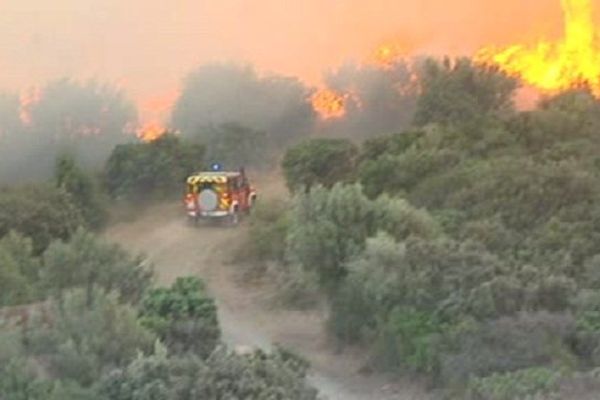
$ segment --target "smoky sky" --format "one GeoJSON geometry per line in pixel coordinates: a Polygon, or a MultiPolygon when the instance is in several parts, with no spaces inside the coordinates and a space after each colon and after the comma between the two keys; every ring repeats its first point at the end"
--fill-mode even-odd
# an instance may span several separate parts
{"type": "Polygon", "coordinates": [[[212,62],[240,62],[252,64],[259,70],[297,77],[311,84],[319,83],[324,72],[350,61],[363,60],[380,42],[397,41],[414,51],[437,54],[468,54],[483,45],[535,40],[541,36],[552,37],[560,34],[562,24],[559,0],[419,0],[173,0],[0,0],[0,88],[16,90],[64,77],[83,79],[95,78],[122,86],[139,104],[151,97],[170,96],[180,87],[183,77],[199,65],[212,62]]]}

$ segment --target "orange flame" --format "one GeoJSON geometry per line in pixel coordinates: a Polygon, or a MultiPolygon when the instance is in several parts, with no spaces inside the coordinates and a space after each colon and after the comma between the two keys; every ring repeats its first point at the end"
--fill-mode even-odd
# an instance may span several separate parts
{"type": "Polygon", "coordinates": [[[313,108],[319,115],[324,120],[341,118],[346,115],[346,100],[344,96],[330,89],[321,89],[314,93],[311,98],[313,108]]]}
{"type": "Polygon", "coordinates": [[[508,74],[520,78],[525,82],[543,91],[551,93],[577,88],[585,87],[590,89],[596,96],[600,98],[600,47],[593,20],[593,13],[591,0],[561,0],[563,10],[565,17],[564,37],[558,42],[543,41],[532,47],[519,44],[502,49],[491,47],[480,50],[474,58],[477,63],[496,66],[508,74]]]}
{"type": "Polygon", "coordinates": [[[408,46],[400,44],[399,42],[388,42],[390,43],[385,43],[379,46],[371,57],[374,64],[382,68],[389,68],[393,66],[397,61],[401,60],[407,56],[410,52],[408,46]]]}
{"type": "Polygon", "coordinates": [[[172,91],[159,96],[156,96],[146,99],[140,103],[140,112],[143,121],[147,121],[136,130],[136,136],[146,142],[150,142],[159,138],[169,130],[160,121],[166,120],[179,94],[178,92],[172,91]]]}
{"type": "Polygon", "coordinates": [[[156,122],[149,122],[137,130],[136,134],[139,139],[145,142],[151,142],[156,140],[163,136],[167,131],[162,125],[156,122]]]}
{"type": "Polygon", "coordinates": [[[19,116],[21,123],[25,126],[31,126],[32,124],[31,111],[33,106],[40,101],[41,97],[41,90],[37,87],[33,87],[21,92],[19,97],[20,105],[19,112],[19,116]]]}

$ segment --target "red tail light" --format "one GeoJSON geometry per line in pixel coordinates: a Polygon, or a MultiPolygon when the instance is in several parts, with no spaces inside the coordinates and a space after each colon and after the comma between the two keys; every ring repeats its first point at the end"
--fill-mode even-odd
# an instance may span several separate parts
{"type": "Polygon", "coordinates": [[[187,208],[191,210],[196,208],[196,205],[195,200],[193,194],[187,194],[185,197],[185,201],[184,199],[187,208]]]}

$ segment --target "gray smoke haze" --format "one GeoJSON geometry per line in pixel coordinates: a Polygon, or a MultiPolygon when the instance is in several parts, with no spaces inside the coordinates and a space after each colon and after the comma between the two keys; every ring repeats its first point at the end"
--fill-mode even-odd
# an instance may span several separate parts
{"type": "Polygon", "coordinates": [[[186,136],[206,137],[212,128],[227,124],[237,124],[255,130],[264,131],[272,145],[279,146],[284,145],[297,138],[306,136],[314,131],[316,116],[309,101],[311,90],[297,79],[275,75],[259,76],[253,67],[230,64],[211,64],[199,68],[186,78],[182,92],[173,109],[172,126],[186,136]]]}
{"type": "Polygon", "coordinates": [[[13,94],[4,94],[0,96],[0,182],[28,181],[47,178],[51,175],[56,155],[63,153],[72,153],[83,166],[89,169],[98,169],[104,162],[115,145],[134,138],[132,129],[135,125],[137,116],[135,106],[121,91],[110,86],[92,81],[82,83],[66,79],[48,83],[25,107],[20,106],[19,97],[13,94]]]}
{"type": "Polygon", "coordinates": [[[411,124],[415,109],[418,92],[412,62],[407,60],[399,60],[384,67],[366,64],[349,63],[328,74],[325,79],[327,86],[339,93],[348,93],[347,106],[347,113],[345,117],[321,125],[320,131],[326,134],[358,138],[365,138],[375,135],[397,133],[405,129],[411,124]]]}
{"type": "MultiPolygon", "coordinates": [[[[328,87],[341,93],[349,93],[346,117],[337,120],[321,121],[311,104],[311,96],[317,89],[304,84],[298,79],[274,74],[259,75],[252,66],[235,64],[210,64],[199,67],[185,78],[182,91],[173,108],[170,126],[186,137],[198,139],[208,145],[209,150],[221,146],[225,142],[237,141],[242,148],[252,147],[254,142],[270,151],[281,151],[286,146],[311,135],[325,135],[358,138],[401,131],[409,125],[414,111],[416,92],[410,67],[407,63],[399,61],[385,68],[363,64],[347,64],[327,75],[325,79],[328,87]],[[255,137],[240,140],[243,131],[255,137]]],[[[85,168],[99,169],[115,145],[133,139],[137,116],[136,108],[120,89],[93,81],[83,82],[63,79],[48,83],[23,109],[16,95],[6,94],[0,97],[0,182],[48,178],[57,155],[64,152],[72,153],[85,168]]]]}
{"type": "Polygon", "coordinates": [[[4,0],[0,17],[0,86],[0,102],[0,181],[47,178],[55,154],[65,151],[80,151],[78,158],[91,167],[98,167],[113,144],[134,138],[129,134],[138,114],[142,122],[159,117],[170,121],[187,135],[195,135],[202,126],[227,122],[264,132],[277,144],[314,134],[360,137],[400,130],[405,125],[412,106],[410,96],[392,87],[406,83],[401,67],[382,71],[362,63],[382,42],[401,42],[409,51],[439,54],[468,54],[483,45],[511,43],[559,34],[563,24],[559,0],[520,1],[426,0],[417,2],[408,0],[306,0],[291,2],[276,0],[185,0],[173,2],[154,0],[4,0]],[[316,118],[307,99],[323,81],[338,89],[353,92],[360,101],[349,102],[347,118],[324,123],[316,118]],[[31,109],[30,121],[22,121],[18,97],[32,87],[42,87],[39,105],[31,109]],[[172,117],[148,105],[167,98],[168,105],[182,88],[183,94],[172,117]],[[225,61],[255,66],[250,68],[213,64],[225,61]],[[84,83],[92,78],[110,85],[84,83]],[[333,68],[334,72],[323,77],[323,71],[333,68]],[[69,77],[68,83],[60,83],[62,77],[69,77]],[[190,73],[197,65],[208,65],[190,73]]]}

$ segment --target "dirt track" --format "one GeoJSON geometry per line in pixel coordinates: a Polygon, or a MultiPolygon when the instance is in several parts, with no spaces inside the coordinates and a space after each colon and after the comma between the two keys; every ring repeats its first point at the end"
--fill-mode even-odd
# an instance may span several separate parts
{"type": "Polygon", "coordinates": [[[217,300],[220,321],[225,342],[233,346],[240,345],[258,346],[268,350],[273,344],[278,343],[295,351],[310,361],[312,365],[311,381],[329,400],[386,400],[391,399],[414,400],[429,399],[417,385],[409,383],[389,384],[382,375],[365,375],[358,373],[364,362],[356,351],[346,351],[336,355],[323,329],[324,315],[318,311],[302,312],[276,309],[268,304],[270,288],[266,284],[259,287],[240,282],[239,266],[233,265],[231,259],[240,237],[246,233],[243,225],[235,229],[222,227],[206,226],[195,228],[186,226],[177,203],[153,207],[133,222],[116,224],[106,233],[109,238],[130,250],[146,254],[154,264],[160,284],[169,284],[178,276],[199,275],[207,282],[211,293],[217,300]]]}

